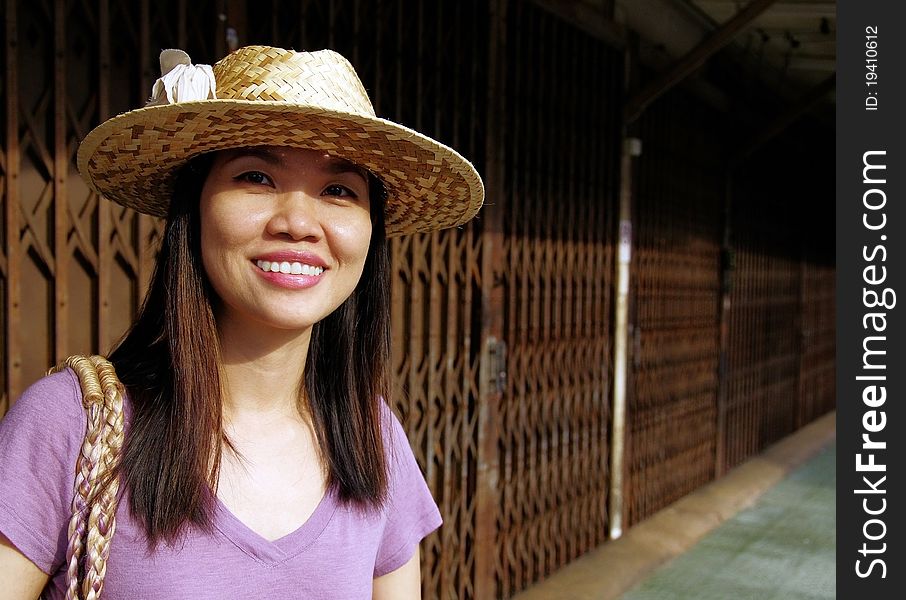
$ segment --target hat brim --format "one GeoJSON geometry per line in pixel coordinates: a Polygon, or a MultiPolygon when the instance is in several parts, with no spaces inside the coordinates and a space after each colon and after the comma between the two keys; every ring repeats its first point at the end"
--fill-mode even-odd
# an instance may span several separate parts
{"type": "Polygon", "coordinates": [[[371,171],[387,188],[385,219],[387,237],[459,226],[471,219],[481,207],[485,195],[482,181],[472,164],[451,148],[406,127],[384,119],[311,107],[289,102],[250,100],[207,100],[147,107],[124,113],[101,124],[86,136],[78,151],[78,168],[93,190],[121,204],[147,214],[163,217],[168,213],[175,173],[194,156],[222,149],[258,146],[280,146],[313,149],[348,160],[371,171]]]}

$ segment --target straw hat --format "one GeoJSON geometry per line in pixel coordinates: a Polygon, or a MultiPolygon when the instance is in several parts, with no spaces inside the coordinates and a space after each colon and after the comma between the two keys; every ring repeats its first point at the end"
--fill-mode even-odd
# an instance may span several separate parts
{"type": "Polygon", "coordinates": [[[141,212],[157,216],[166,216],[175,172],[194,156],[219,149],[253,146],[287,146],[314,149],[349,160],[367,169],[382,181],[388,192],[385,213],[387,236],[392,236],[452,227],[465,223],[477,213],[484,199],[483,183],[473,166],[453,149],[403,126],[376,116],[367,93],[349,61],[333,51],[299,52],[264,46],[249,46],[237,50],[212,66],[192,64],[185,52],[168,50],[161,53],[162,77],[155,84],[152,99],[146,107],[127,112],[104,122],[86,136],[78,151],[78,169],[90,187],[108,198],[141,212]]]}

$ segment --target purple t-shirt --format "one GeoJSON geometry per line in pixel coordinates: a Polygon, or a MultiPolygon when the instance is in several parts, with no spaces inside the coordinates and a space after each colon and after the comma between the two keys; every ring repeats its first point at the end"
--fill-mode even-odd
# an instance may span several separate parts
{"type": "MultiPolygon", "coordinates": [[[[373,579],[403,566],[413,555],[421,539],[441,525],[440,516],[397,418],[390,416],[385,439],[390,439],[391,464],[388,500],[381,509],[366,511],[339,501],[329,490],[305,524],[283,538],[270,542],[253,532],[218,501],[212,534],[191,527],[175,547],[162,543],[150,554],[142,527],[131,516],[126,499],[120,501],[103,594],[105,600],[129,599],[254,598],[356,599],[371,597],[373,579]]],[[[39,380],[24,393],[0,423],[0,529],[21,552],[51,577],[43,598],[64,598],[66,533],[69,518],[76,458],[85,430],[85,415],[76,374],[68,370],[39,380]]]]}

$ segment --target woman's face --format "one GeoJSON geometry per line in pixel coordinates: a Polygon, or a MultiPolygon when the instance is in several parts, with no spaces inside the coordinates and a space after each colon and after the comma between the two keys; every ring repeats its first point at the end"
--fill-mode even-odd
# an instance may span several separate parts
{"type": "Polygon", "coordinates": [[[200,196],[201,251],[204,269],[221,302],[216,317],[240,324],[304,331],[328,315],[352,294],[362,274],[372,232],[367,174],[361,169],[344,160],[310,150],[274,147],[260,147],[220,151],[215,157],[200,196]]]}

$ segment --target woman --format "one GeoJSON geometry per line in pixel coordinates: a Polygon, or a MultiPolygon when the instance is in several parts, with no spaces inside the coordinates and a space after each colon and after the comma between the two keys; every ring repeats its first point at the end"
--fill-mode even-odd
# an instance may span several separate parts
{"type": "MultiPolygon", "coordinates": [[[[151,286],[136,323],[109,357],[126,389],[124,449],[116,475],[123,489],[106,569],[104,598],[418,598],[420,585],[418,542],[441,522],[399,423],[388,409],[389,312],[387,236],[460,225],[473,217],[483,201],[483,187],[473,167],[451,149],[394,123],[377,118],[350,63],[332,51],[301,53],[263,46],[238,49],[212,67],[194,66],[180,50],[161,54],[162,72],[149,106],[113,118],[89,133],[79,150],[79,170],[92,188],[125,206],[167,218],[164,240],[151,286]]],[[[86,428],[76,375],[66,370],[37,381],[14,405],[0,427],[0,597],[64,597],[66,550],[74,465],[86,428]]]]}

